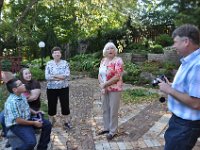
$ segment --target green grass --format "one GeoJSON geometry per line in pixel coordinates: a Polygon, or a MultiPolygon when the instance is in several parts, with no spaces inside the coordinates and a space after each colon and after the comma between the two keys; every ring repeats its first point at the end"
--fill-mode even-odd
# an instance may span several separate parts
{"type": "Polygon", "coordinates": [[[124,103],[129,103],[133,104],[145,102],[150,102],[156,100],[154,99],[158,99],[159,95],[156,93],[151,92],[147,89],[129,89],[122,92],[122,99],[124,103]]]}

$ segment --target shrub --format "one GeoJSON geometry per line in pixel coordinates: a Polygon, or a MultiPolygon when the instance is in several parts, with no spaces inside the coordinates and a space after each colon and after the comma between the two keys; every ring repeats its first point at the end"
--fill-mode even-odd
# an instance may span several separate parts
{"type": "Polygon", "coordinates": [[[126,82],[134,84],[138,82],[139,80],[139,75],[141,71],[138,65],[131,63],[125,63],[124,66],[125,73],[123,77],[124,82],[126,82]]]}
{"type": "Polygon", "coordinates": [[[98,69],[100,62],[101,61],[93,56],[95,55],[89,54],[81,54],[79,55],[74,56],[76,57],[71,58],[69,63],[70,65],[70,69],[73,71],[78,71],[82,72],[80,71],[94,72],[94,70],[98,69]]]}
{"type": "Polygon", "coordinates": [[[33,79],[38,80],[40,81],[45,80],[45,72],[41,69],[38,67],[31,67],[30,70],[32,74],[33,79]]]}
{"type": "Polygon", "coordinates": [[[142,64],[141,69],[143,72],[149,72],[154,73],[158,71],[160,67],[161,68],[162,67],[162,63],[161,62],[153,61],[146,61],[142,64]]]}
{"type": "Polygon", "coordinates": [[[150,47],[150,52],[152,53],[159,54],[163,53],[163,47],[161,45],[155,44],[157,45],[152,45],[154,46],[150,47]]]}
{"type": "Polygon", "coordinates": [[[171,46],[173,44],[173,40],[169,35],[165,34],[162,34],[156,37],[156,42],[155,40],[156,44],[162,45],[160,46],[164,47],[171,46]]]}
{"type": "MultiPolygon", "coordinates": [[[[34,67],[39,68],[40,68],[42,63],[42,62],[41,58],[37,58],[39,59],[35,59],[29,62],[28,60],[23,60],[22,65],[26,67],[32,68],[36,68],[34,67]]],[[[46,64],[50,59],[49,55],[48,57],[44,58],[43,61],[45,67],[46,65],[46,64]]]]}

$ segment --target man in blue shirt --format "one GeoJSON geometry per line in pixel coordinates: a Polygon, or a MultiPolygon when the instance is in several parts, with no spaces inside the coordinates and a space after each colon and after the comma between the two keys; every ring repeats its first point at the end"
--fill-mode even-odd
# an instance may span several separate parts
{"type": "Polygon", "coordinates": [[[191,150],[194,146],[197,141],[198,137],[200,137],[200,47],[199,49],[200,34],[199,30],[196,26],[189,24],[184,24],[175,30],[172,35],[174,42],[173,46],[181,57],[181,64],[175,76],[172,85],[167,79],[166,83],[162,81],[159,85],[160,90],[168,95],[168,109],[172,112],[172,116],[169,121],[169,126],[164,135],[165,139],[165,150],[191,150]]]}
{"type": "Polygon", "coordinates": [[[42,130],[39,142],[37,146],[37,150],[46,150],[48,146],[48,144],[50,140],[51,128],[51,124],[48,120],[34,121],[31,120],[31,111],[28,104],[26,98],[21,94],[26,91],[25,85],[19,80],[14,78],[14,79],[9,80],[6,84],[7,88],[10,93],[10,94],[5,103],[4,109],[5,117],[5,121],[6,127],[10,130],[19,138],[23,141],[23,144],[18,147],[18,149],[23,150],[30,150],[34,149],[35,145],[37,144],[36,141],[35,132],[34,128],[41,128],[42,130]]]}

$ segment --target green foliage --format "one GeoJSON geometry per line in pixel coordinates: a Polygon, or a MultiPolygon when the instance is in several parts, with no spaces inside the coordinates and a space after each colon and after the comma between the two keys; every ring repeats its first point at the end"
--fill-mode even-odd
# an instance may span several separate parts
{"type": "Polygon", "coordinates": [[[157,35],[155,43],[161,45],[163,47],[171,46],[173,44],[173,40],[172,37],[168,36],[170,35],[164,34],[162,34],[158,36],[157,35]]]}
{"type": "Polygon", "coordinates": [[[100,59],[96,58],[95,55],[91,54],[79,54],[81,55],[77,55],[72,58],[71,58],[69,63],[70,65],[70,69],[73,71],[81,71],[79,72],[85,71],[90,72],[92,76],[96,76],[97,77],[99,65],[100,63],[100,59]]]}
{"type": "Polygon", "coordinates": [[[167,15],[168,14],[173,15],[173,20],[177,26],[181,25],[185,23],[189,23],[197,25],[199,28],[200,26],[200,21],[197,16],[199,16],[200,12],[200,1],[198,0],[188,0],[190,1],[184,0],[170,0],[172,1],[166,0],[161,0],[159,6],[162,6],[159,8],[164,8],[159,11],[161,11],[165,14],[167,15]],[[166,13],[169,11],[170,11],[170,13],[166,13]]]}
{"type": "MultiPolygon", "coordinates": [[[[175,71],[178,67],[178,66],[171,62],[163,62],[163,63],[155,61],[146,61],[146,63],[145,61],[141,67],[141,70],[144,72],[148,72],[155,76],[158,76],[163,74],[171,81],[173,79],[174,75],[174,69],[175,71]]],[[[141,79],[139,80],[143,81],[141,83],[145,81],[141,79]]],[[[149,84],[152,81],[148,81],[149,84]]]]}
{"type": "Polygon", "coordinates": [[[166,69],[167,70],[172,70],[177,68],[179,66],[176,65],[172,62],[166,61],[168,62],[165,61],[162,65],[162,67],[166,69]]]}
{"type": "Polygon", "coordinates": [[[165,71],[161,74],[164,74],[169,80],[169,81],[173,82],[172,81],[174,77],[175,72],[173,71],[177,70],[178,66],[172,62],[167,61],[167,62],[162,63],[162,67],[164,70],[165,71]]]}
{"type": "Polygon", "coordinates": [[[87,52],[90,53],[94,52],[99,51],[102,53],[103,48],[106,43],[111,40],[115,43],[118,48],[119,43],[117,43],[118,38],[119,39],[123,39],[121,38],[126,34],[124,30],[124,29],[119,28],[121,29],[113,29],[108,31],[104,33],[100,30],[99,32],[100,33],[95,36],[90,37],[84,40],[87,41],[88,45],[87,52]]]}
{"type": "Polygon", "coordinates": [[[126,82],[134,84],[138,82],[140,73],[141,73],[141,70],[138,65],[134,64],[129,62],[130,63],[126,63],[124,64],[124,68],[125,74],[124,72],[123,78],[124,82],[126,82]]]}
{"type": "Polygon", "coordinates": [[[156,100],[154,99],[159,97],[159,95],[150,91],[146,89],[127,89],[129,90],[124,90],[126,91],[122,92],[122,98],[123,102],[128,103],[134,104],[136,103],[149,102],[154,100],[156,100]]]}
{"type": "Polygon", "coordinates": [[[156,72],[161,68],[162,68],[162,63],[155,61],[146,61],[142,64],[141,69],[142,71],[147,72],[155,73],[156,72]]]}
{"type": "Polygon", "coordinates": [[[12,64],[10,60],[5,59],[1,60],[0,64],[1,62],[1,69],[4,71],[11,71],[11,68],[12,64]]]}
{"type": "Polygon", "coordinates": [[[160,45],[156,44],[156,45],[151,46],[149,51],[152,53],[159,54],[163,53],[163,47],[160,45]]]}
{"type": "Polygon", "coordinates": [[[143,42],[136,43],[132,43],[128,44],[125,48],[125,52],[132,52],[134,54],[145,54],[149,53],[148,47],[149,47],[148,41],[145,39],[144,38],[143,42]]]}
{"type": "Polygon", "coordinates": [[[91,2],[92,1],[54,0],[49,1],[45,0],[41,1],[35,0],[21,0],[16,2],[12,0],[13,1],[3,1],[3,6],[1,10],[2,16],[0,24],[1,26],[0,30],[1,35],[0,36],[1,40],[0,49],[9,48],[15,49],[18,47],[23,50],[23,56],[28,57],[27,59],[30,60],[36,58],[40,55],[40,50],[38,46],[39,41],[44,41],[46,46],[45,45],[46,56],[48,56],[50,50],[53,46],[57,46],[64,47],[65,44],[70,44],[75,41],[79,41],[86,38],[91,37],[98,37],[96,41],[89,44],[100,42],[97,46],[92,46],[91,50],[92,49],[96,51],[102,48],[97,47],[102,46],[105,44],[105,39],[115,38],[113,30],[118,29],[122,27],[129,13],[128,9],[132,9],[136,8],[136,1],[132,0],[127,1],[123,0],[119,2],[117,1],[99,1],[95,0],[91,2]],[[113,31],[112,37],[104,38],[103,34],[110,32],[108,31],[113,31]],[[98,41],[100,38],[103,42],[98,41]]]}
{"type": "MultiPolygon", "coordinates": [[[[25,59],[22,61],[22,65],[32,68],[33,67],[37,67],[35,68],[40,67],[41,67],[42,62],[41,58],[37,58],[39,59],[34,59],[31,61],[25,59]]],[[[49,56],[43,59],[44,66],[46,66],[46,64],[49,60],[50,62],[50,57],[49,56]]]]}
{"type": "Polygon", "coordinates": [[[43,70],[38,67],[31,67],[30,70],[32,74],[33,79],[35,79],[41,81],[45,80],[45,74],[43,70]]]}

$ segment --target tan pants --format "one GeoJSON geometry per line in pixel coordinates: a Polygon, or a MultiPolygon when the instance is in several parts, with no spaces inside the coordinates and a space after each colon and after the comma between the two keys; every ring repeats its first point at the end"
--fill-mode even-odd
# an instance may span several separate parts
{"type": "Polygon", "coordinates": [[[103,118],[104,126],[104,130],[108,130],[110,134],[114,135],[117,131],[118,123],[118,113],[121,97],[121,92],[109,92],[107,93],[102,95],[103,103],[103,118]]]}

